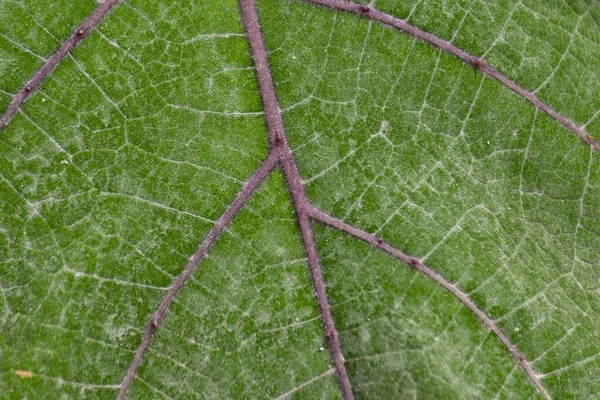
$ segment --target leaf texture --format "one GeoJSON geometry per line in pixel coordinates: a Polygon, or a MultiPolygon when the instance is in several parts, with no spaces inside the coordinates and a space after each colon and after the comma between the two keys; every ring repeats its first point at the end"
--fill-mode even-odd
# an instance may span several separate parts
{"type": "MultiPolygon", "coordinates": [[[[375,1],[349,12],[303,1],[258,0],[258,20],[269,63],[259,63],[247,20],[236,1],[183,2],[131,1],[119,2],[31,92],[0,132],[0,374],[1,398],[169,398],[249,398],[588,399],[600,393],[600,251],[600,157],[590,144],[598,136],[599,6],[594,2],[375,1]],[[553,109],[592,139],[586,144],[562,123],[480,68],[373,18],[376,10],[403,19],[485,63],[553,109]],[[262,73],[273,78],[274,104],[256,77],[262,73]],[[249,186],[260,165],[269,176],[249,186]],[[357,231],[339,232],[336,219],[357,231]],[[176,282],[187,263],[191,277],[176,282]],[[163,315],[156,310],[173,293],[163,315]],[[282,132],[272,122],[281,113],[282,132]],[[343,363],[336,358],[336,346],[342,349],[343,363]]],[[[8,1],[0,4],[0,104],[4,108],[101,2],[8,1]]]]}

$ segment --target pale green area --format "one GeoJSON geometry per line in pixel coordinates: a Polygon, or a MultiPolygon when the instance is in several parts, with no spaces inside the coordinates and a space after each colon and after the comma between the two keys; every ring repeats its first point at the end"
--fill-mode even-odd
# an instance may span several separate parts
{"type": "MultiPolygon", "coordinates": [[[[0,398],[113,398],[147,323],[169,284],[266,154],[266,133],[254,73],[235,0],[214,2],[134,1],[123,2],[64,60],[0,135],[0,398]],[[19,379],[14,370],[33,371],[32,379],[19,379]]],[[[600,157],[554,121],[471,67],[399,32],[350,15],[287,0],[259,0],[260,16],[286,129],[310,197],[314,204],[420,258],[464,291],[496,322],[525,356],[555,399],[593,399],[600,391],[600,157]]],[[[152,344],[132,388],[131,398],[271,398],[290,392],[293,398],[338,398],[339,394],[322,334],[288,194],[279,172],[272,174],[221,237],[173,305],[152,344]]],[[[350,376],[358,398],[481,399],[535,399],[535,391],[504,347],[454,298],[398,261],[344,235],[315,224],[316,238],[350,376]]],[[[372,4],[405,18],[414,6],[410,21],[480,56],[532,91],[559,110],[595,133],[599,103],[597,2],[404,2],[378,0],[372,4]]],[[[94,1],[5,1],[0,4],[0,102],[1,108],[95,6],[94,1]]]]}
{"type": "MultiPolygon", "coordinates": [[[[467,294],[493,318],[530,362],[548,390],[557,398],[594,398],[600,391],[600,296],[599,266],[600,230],[599,156],[568,131],[505,88],[452,57],[396,31],[351,15],[300,3],[285,3],[269,0],[263,3],[263,25],[288,135],[310,198],[317,206],[350,223],[378,235],[406,253],[420,258],[467,294]],[[291,30],[277,23],[284,18],[297,29],[291,30]]],[[[355,319],[363,313],[355,307],[336,307],[333,317],[339,320],[355,319]]],[[[468,378],[456,384],[469,394],[468,378]]],[[[426,321],[413,329],[426,330],[426,321]]]]}

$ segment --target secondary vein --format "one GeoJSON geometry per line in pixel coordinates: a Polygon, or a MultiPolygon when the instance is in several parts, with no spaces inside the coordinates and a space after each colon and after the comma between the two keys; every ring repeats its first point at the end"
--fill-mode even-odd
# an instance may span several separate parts
{"type": "Polygon", "coordinates": [[[470,299],[467,294],[463,292],[453,284],[445,279],[417,258],[407,255],[379,238],[373,235],[352,226],[318,209],[312,207],[308,210],[310,218],[339,230],[365,242],[389,254],[410,266],[420,273],[431,279],[441,286],[453,295],[483,323],[487,327],[489,331],[493,332],[515,360],[545,400],[552,399],[525,357],[510,340],[500,329],[497,324],[470,299]]]}
{"type": "Polygon", "coordinates": [[[201,260],[207,253],[225,227],[230,223],[235,215],[246,202],[255,190],[278,163],[278,157],[276,153],[271,153],[264,161],[245,184],[232,202],[216,222],[196,251],[189,259],[184,269],[174,280],[165,294],[156,311],[151,318],[142,336],[141,342],[135,352],[129,367],[120,385],[117,400],[123,400],[131,384],[135,378],[137,371],[150,344],[152,337],[161,325],[166,312],[180,290],[195,270],[201,260]]]}
{"type": "Polygon", "coordinates": [[[7,108],[0,118],[0,130],[9,123],[11,119],[27,98],[35,91],[46,76],[50,74],[57,64],[70,53],[75,46],[87,36],[92,29],[96,27],[99,23],[106,15],[120,0],[106,0],[99,3],[98,7],[86,18],[60,46],[56,52],[44,62],[39,70],[34,75],[17,93],[12,99],[7,108]]]}
{"type": "Polygon", "coordinates": [[[445,40],[421,29],[403,20],[378,10],[369,5],[355,3],[344,0],[303,0],[303,1],[328,7],[337,10],[353,13],[378,22],[404,32],[413,37],[428,43],[458,58],[488,76],[496,80],[530,103],[538,109],[544,112],[578,137],[596,151],[600,152],[600,145],[584,128],[560,113],[555,109],[541,100],[532,92],[521,86],[488,64],[483,59],[473,55],[445,40]]]}

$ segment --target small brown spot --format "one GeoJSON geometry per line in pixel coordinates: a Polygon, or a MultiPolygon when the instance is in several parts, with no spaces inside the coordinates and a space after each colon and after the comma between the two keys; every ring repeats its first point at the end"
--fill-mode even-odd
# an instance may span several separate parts
{"type": "Polygon", "coordinates": [[[23,379],[31,378],[33,374],[32,373],[31,371],[16,370],[15,373],[18,376],[23,379]]]}
{"type": "Polygon", "coordinates": [[[381,239],[377,239],[377,243],[378,245],[382,245],[383,244],[383,240],[381,239]]]}
{"type": "Polygon", "coordinates": [[[469,59],[469,62],[473,68],[480,69],[482,68],[484,64],[482,60],[479,58],[474,57],[469,59]]]}
{"type": "Polygon", "coordinates": [[[277,133],[275,137],[277,143],[279,143],[283,140],[282,139],[281,133],[277,133]]]}
{"type": "Polygon", "coordinates": [[[29,85],[28,84],[25,88],[25,89],[27,92],[31,91],[32,87],[29,85]]]}
{"type": "Polygon", "coordinates": [[[370,11],[370,7],[369,6],[365,4],[361,4],[359,7],[360,12],[364,13],[368,13],[370,11]]]}
{"type": "Polygon", "coordinates": [[[159,324],[159,322],[158,318],[153,318],[151,321],[151,326],[154,328],[158,328],[159,324]]]}
{"type": "Polygon", "coordinates": [[[82,28],[79,28],[76,33],[77,33],[78,36],[83,36],[83,35],[85,32],[86,31],[82,28]]]}
{"type": "Polygon", "coordinates": [[[420,262],[416,259],[413,258],[409,260],[409,264],[413,266],[417,266],[419,263],[420,262]]]}

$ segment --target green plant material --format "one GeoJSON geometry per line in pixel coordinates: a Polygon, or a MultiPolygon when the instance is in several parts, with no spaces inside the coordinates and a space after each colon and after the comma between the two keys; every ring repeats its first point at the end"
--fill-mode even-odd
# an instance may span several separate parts
{"type": "MultiPolygon", "coordinates": [[[[134,0],[118,4],[32,94],[0,135],[0,398],[114,398],[143,333],[166,290],[221,214],[267,155],[267,134],[252,61],[236,1],[187,2],[134,0]]],[[[560,124],[505,87],[456,58],[371,20],[298,1],[258,0],[260,21],[286,132],[308,196],[314,206],[418,258],[470,297],[500,328],[523,355],[553,399],[594,399],[600,388],[600,156],[560,124]]],[[[235,217],[176,298],[156,334],[129,391],[129,398],[340,398],[340,394],[318,315],[293,208],[280,172],[274,171],[235,217]]],[[[356,398],[528,399],[541,397],[505,347],[459,300],[406,265],[352,237],[315,223],[313,228],[330,302],[356,398]]],[[[372,4],[477,55],[598,138],[599,5],[595,3],[551,4],[544,2],[402,2],[381,0],[372,4]]],[[[2,108],[97,4],[91,1],[33,1],[0,3],[0,104],[2,108]]]]}
{"type": "Polygon", "coordinates": [[[139,372],[139,379],[132,388],[131,395],[135,398],[150,398],[156,395],[154,387],[176,398],[191,398],[196,396],[199,388],[210,397],[243,398],[276,397],[300,383],[326,373],[322,382],[307,387],[306,398],[333,398],[337,392],[337,384],[329,364],[329,357],[325,349],[317,307],[314,301],[309,277],[304,261],[303,251],[282,177],[276,173],[264,185],[235,218],[229,230],[222,235],[193,278],[179,295],[156,338],[139,372]]]}
{"type": "Polygon", "coordinates": [[[40,67],[45,59],[55,52],[61,43],[85,17],[90,14],[96,5],[93,0],[80,0],[73,2],[65,0],[37,0],[35,1],[3,1],[0,5],[0,107],[3,111],[13,95],[40,67]]]}

